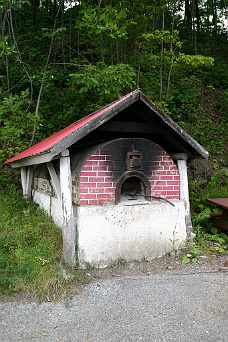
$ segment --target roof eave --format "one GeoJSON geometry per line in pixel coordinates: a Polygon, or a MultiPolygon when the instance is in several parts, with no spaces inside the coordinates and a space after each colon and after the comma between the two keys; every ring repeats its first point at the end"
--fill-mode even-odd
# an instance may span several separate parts
{"type": "MultiPolygon", "coordinates": [[[[194,158],[203,158],[207,159],[210,155],[208,151],[206,150],[193,138],[182,128],[176,123],[166,114],[151,101],[144,93],[140,92],[140,99],[152,110],[160,117],[165,124],[166,124],[173,130],[184,140],[197,152],[195,153],[194,154],[194,158]]],[[[190,159],[194,159],[190,156],[189,154],[190,159]]]]}
{"type": "Polygon", "coordinates": [[[48,152],[29,157],[22,159],[16,160],[8,163],[12,168],[16,168],[28,166],[40,164],[49,162],[56,158],[51,152],[48,152]]]}

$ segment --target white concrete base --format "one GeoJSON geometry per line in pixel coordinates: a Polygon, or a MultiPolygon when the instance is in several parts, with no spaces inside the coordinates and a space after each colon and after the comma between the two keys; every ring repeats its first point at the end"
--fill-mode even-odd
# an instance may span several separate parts
{"type": "Polygon", "coordinates": [[[51,215],[53,219],[54,223],[62,229],[62,220],[63,222],[62,215],[62,209],[60,201],[58,198],[52,197],[51,200],[51,215]]]}
{"type": "MultiPolygon", "coordinates": [[[[74,206],[74,215],[77,228],[77,246],[79,263],[80,267],[84,268],[88,265],[102,268],[122,260],[127,262],[145,260],[149,261],[162,256],[177,249],[186,239],[185,210],[184,201],[173,200],[174,207],[168,203],[161,201],[146,202],[142,204],[128,205],[121,204],[117,205],[96,206],[92,205],[84,206],[74,206]]],[[[55,223],[61,228],[62,218],[62,213],[61,206],[58,199],[37,191],[33,194],[34,201],[40,205],[48,214],[52,216],[55,223]]]]}
{"type": "Polygon", "coordinates": [[[48,215],[52,216],[54,223],[61,228],[62,228],[62,208],[59,200],[57,199],[59,198],[52,197],[44,193],[38,191],[34,191],[33,195],[33,199],[40,207],[46,211],[48,215]]]}
{"type": "Polygon", "coordinates": [[[42,193],[38,191],[34,191],[33,196],[33,201],[37,203],[40,207],[46,211],[49,216],[51,213],[50,209],[51,207],[51,197],[49,195],[42,193]]]}
{"type": "Polygon", "coordinates": [[[88,265],[95,267],[104,267],[120,260],[129,261],[151,260],[164,255],[172,251],[177,249],[180,244],[186,240],[185,210],[183,202],[179,201],[171,201],[175,204],[175,208],[166,202],[153,201],[153,203],[129,206],[122,205],[92,206],[82,206],[77,208],[77,221],[78,253],[79,263],[82,268],[88,265]]]}

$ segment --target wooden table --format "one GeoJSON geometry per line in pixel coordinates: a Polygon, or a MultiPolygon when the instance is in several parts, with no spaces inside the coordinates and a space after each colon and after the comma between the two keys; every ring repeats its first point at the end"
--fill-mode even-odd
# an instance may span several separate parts
{"type": "Polygon", "coordinates": [[[215,216],[213,212],[212,215],[211,215],[213,223],[218,227],[223,229],[228,230],[228,198],[209,198],[211,199],[207,199],[207,201],[214,204],[218,207],[222,209],[222,212],[220,213],[215,213],[215,216]]]}

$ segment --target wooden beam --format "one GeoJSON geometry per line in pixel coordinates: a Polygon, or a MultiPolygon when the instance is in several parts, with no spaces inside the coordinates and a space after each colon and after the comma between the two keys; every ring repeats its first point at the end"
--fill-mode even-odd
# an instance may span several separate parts
{"type": "Polygon", "coordinates": [[[9,163],[12,168],[23,167],[27,166],[40,164],[44,163],[49,162],[54,159],[55,159],[53,155],[52,154],[48,152],[48,153],[23,159],[9,163]]]}
{"type": "Polygon", "coordinates": [[[63,247],[63,255],[65,260],[68,264],[75,265],[76,261],[76,228],[74,220],[73,208],[72,199],[72,182],[70,162],[70,156],[60,157],[60,183],[61,193],[62,215],[62,225],[63,247]]]}
{"type": "Polygon", "coordinates": [[[109,121],[104,124],[97,129],[97,130],[101,131],[118,132],[129,132],[140,133],[155,134],[159,134],[166,133],[164,129],[163,131],[158,125],[152,125],[147,123],[135,122],[114,121],[109,121]]]}
{"type": "Polygon", "coordinates": [[[49,171],[49,173],[51,177],[58,199],[62,199],[61,198],[60,183],[54,167],[52,162],[49,162],[46,164],[49,171]]]}
{"type": "Polygon", "coordinates": [[[177,161],[175,160],[186,160],[188,159],[188,155],[185,153],[178,153],[174,154],[171,154],[170,156],[173,160],[177,161]]]}
{"type": "MultiPolygon", "coordinates": [[[[163,128],[156,124],[143,123],[139,122],[109,121],[104,124],[97,129],[99,131],[113,132],[130,133],[136,133],[145,134],[160,135],[165,143],[163,145],[160,141],[160,145],[166,150],[167,149],[164,145],[171,144],[176,148],[181,150],[185,153],[181,153],[184,155],[193,159],[194,157],[190,149],[187,148],[180,144],[180,141],[176,139],[174,135],[175,134],[167,125],[167,129],[163,127],[163,128]]],[[[151,136],[151,141],[156,141],[156,139],[151,136]]],[[[177,155],[176,160],[179,159],[177,155]]]]}

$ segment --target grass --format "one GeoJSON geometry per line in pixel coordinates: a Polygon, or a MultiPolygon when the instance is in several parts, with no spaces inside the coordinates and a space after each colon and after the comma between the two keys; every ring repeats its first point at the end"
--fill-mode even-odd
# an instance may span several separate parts
{"type": "Polygon", "coordinates": [[[79,280],[83,281],[83,271],[76,268],[70,268],[64,265],[62,253],[62,239],[61,230],[55,225],[50,217],[33,202],[27,202],[22,199],[16,190],[13,187],[6,192],[0,190],[0,290],[1,296],[7,298],[21,294],[29,295],[32,299],[41,301],[57,299],[67,294],[71,289],[72,285],[79,280]],[[71,277],[63,276],[67,272],[71,277]]]}

